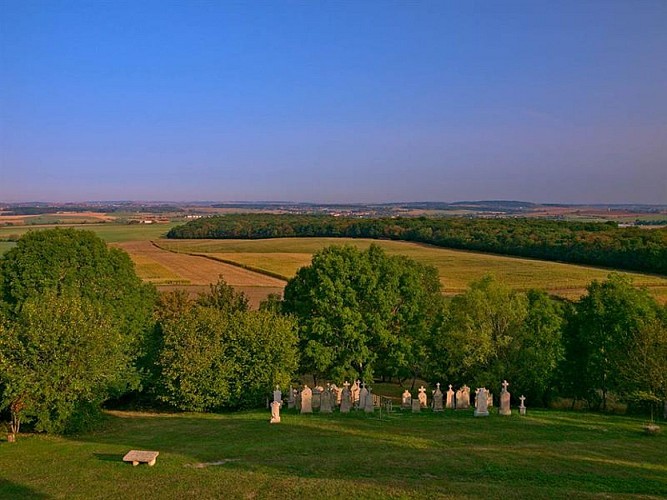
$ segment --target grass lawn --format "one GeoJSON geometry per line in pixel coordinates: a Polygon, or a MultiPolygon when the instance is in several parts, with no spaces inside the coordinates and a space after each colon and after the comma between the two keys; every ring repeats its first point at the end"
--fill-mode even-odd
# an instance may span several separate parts
{"type": "MultiPolygon", "coordinates": [[[[228,262],[233,262],[252,269],[267,272],[290,279],[300,267],[309,264],[313,253],[331,244],[349,244],[364,250],[372,243],[378,244],[390,255],[404,255],[437,268],[439,272],[444,292],[450,294],[460,293],[466,289],[470,282],[489,274],[517,289],[542,288],[554,294],[574,299],[582,294],[587,284],[594,279],[603,280],[612,271],[593,267],[448,249],[408,242],[341,238],[281,238],[260,240],[159,240],[158,244],[163,248],[181,252],[207,254],[228,262]]],[[[639,273],[623,273],[631,276],[636,285],[647,286],[656,297],[663,302],[667,301],[667,278],[639,273]]]]}
{"type": "Polygon", "coordinates": [[[528,416],[473,418],[472,411],[416,414],[396,412],[382,419],[364,414],[298,415],[291,410],[282,412],[282,424],[269,425],[269,411],[251,411],[220,415],[111,412],[104,430],[71,437],[21,435],[15,444],[0,442],[0,498],[348,498],[426,497],[515,498],[575,498],[643,496],[657,498],[667,496],[667,435],[646,436],[641,433],[642,420],[625,417],[529,409],[528,416]],[[120,460],[129,449],[159,450],[156,467],[132,466],[120,460]],[[218,465],[201,465],[225,461],[218,465]]]}

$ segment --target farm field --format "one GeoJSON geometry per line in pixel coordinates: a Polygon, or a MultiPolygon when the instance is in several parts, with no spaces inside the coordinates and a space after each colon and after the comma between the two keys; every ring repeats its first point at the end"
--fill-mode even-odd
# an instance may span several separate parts
{"type": "MultiPolygon", "coordinates": [[[[155,242],[162,248],[178,252],[212,256],[223,261],[235,263],[256,270],[268,272],[288,279],[293,276],[300,267],[309,264],[313,253],[331,244],[349,244],[363,250],[373,243],[379,244],[389,255],[404,255],[437,268],[439,272],[444,293],[456,294],[465,290],[470,282],[489,274],[517,289],[542,288],[553,294],[568,298],[577,298],[584,292],[587,284],[594,279],[604,280],[611,270],[584,266],[447,249],[415,243],[379,240],[336,238],[282,238],[261,240],[160,240],[155,242]]],[[[667,278],[639,273],[621,272],[632,277],[636,285],[645,286],[662,302],[667,302],[667,278]]]]}
{"type": "Polygon", "coordinates": [[[11,237],[20,236],[25,233],[32,230],[37,230],[70,227],[77,229],[92,231],[109,243],[117,242],[149,240],[163,237],[172,228],[181,223],[175,223],[153,224],[116,224],[112,223],[92,224],[71,224],[12,226],[0,227],[0,239],[5,239],[11,237]]]}
{"type": "Polygon", "coordinates": [[[14,445],[0,440],[0,498],[341,498],[623,498],[638,495],[644,498],[663,498],[667,493],[667,435],[646,436],[641,432],[641,419],[608,415],[528,409],[528,416],[502,417],[493,412],[487,419],[474,418],[471,411],[417,414],[394,412],[387,416],[359,414],[299,415],[294,410],[282,411],[282,423],[270,426],[267,409],[224,414],[110,412],[103,430],[67,437],[22,434],[14,445]],[[133,466],[121,461],[129,449],[159,450],[156,466],[133,466]]]}

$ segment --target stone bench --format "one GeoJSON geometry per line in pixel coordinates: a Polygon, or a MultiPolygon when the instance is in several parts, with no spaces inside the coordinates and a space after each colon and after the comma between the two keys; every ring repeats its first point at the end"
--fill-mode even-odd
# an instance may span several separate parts
{"type": "Polygon", "coordinates": [[[131,462],[133,466],[137,466],[140,463],[146,463],[150,466],[155,465],[157,456],[160,454],[156,451],[151,451],[131,450],[123,457],[123,461],[127,462],[131,462]]]}

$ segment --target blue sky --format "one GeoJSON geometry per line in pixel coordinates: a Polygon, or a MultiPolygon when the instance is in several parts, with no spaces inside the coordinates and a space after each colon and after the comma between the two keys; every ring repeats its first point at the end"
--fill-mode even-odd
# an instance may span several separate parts
{"type": "Polygon", "coordinates": [[[165,200],[281,200],[326,202],[447,201],[478,199],[517,199],[540,202],[667,203],[667,4],[664,0],[592,1],[282,1],[0,0],[0,201],[165,200]]]}

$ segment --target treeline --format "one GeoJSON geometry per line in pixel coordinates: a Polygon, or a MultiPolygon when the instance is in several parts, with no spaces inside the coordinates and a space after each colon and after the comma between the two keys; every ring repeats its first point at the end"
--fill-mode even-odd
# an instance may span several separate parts
{"type": "Polygon", "coordinates": [[[141,283],[126,252],[108,246],[93,233],[65,228],[26,233],[0,260],[0,420],[11,419],[10,432],[17,434],[21,421],[29,422],[36,431],[63,432],[83,430],[100,417],[103,403],[121,398],[148,407],[166,406],[187,411],[220,411],[259,406],[276,383],[284,388],[304,374],[321,381],[390,379],[408,385],[418,379],[445,384],[496,387],[503,378],[511,381],[513,396],[526,395],[533,406],[559,396],[586,400],[591,407],[604,409],[610,394],[624,401],[656,406],[667,399],[667,311],[645,290],[635,288],[627,278],[612,273],[606,281],[591,283],[585,295],[575,303],[557,301],[538,289],[520,293],[488,277],[471,284],[467,292],[448,300],[441,294],[438,270],[403,256],[389,256],[376,244],[363,251],[351,246],[330,246],[316,253],[310,266],[301,268],[285,288],[284,299],[273,295],[256,311],[249,310],[247,298],[222,281],[195,298],[180,290],[159,295],[151,284],[141,283]]]}
{"type": "Polygon", "coordinates": [[[647,291],[633,287],[630,279],[613,273],[605,282],[592,282],[581,299],[573,303],[553,299],[543,291],[518,292],[488,277],[471,284],[467,291],[449,300],[441,297],[438,270],[401,256],[388,256],[375,244],[364,252],[350,246],[331,246],[315,254],[311,265],[300,269],[286,287],[282,310],[299,320],[300,371],[327,380],[384,378],[409,384],[417,379],[446,384],[497,387],[504,378],[512,382],[515,397],[525,394],[533,404],[546,404],[556,396],[586,401],[593,408],[606,408],[608,397],[612,394],[624,402],[652,405],[667,399],[667,308],[658,304],[647,291]]]}
{"type": "Polygon", "coordinates": [[[355,218],[309,215],[232,214],[199,219],[171,229],[167,238],[254,239],[288,237],[343,237],[399,240],[424,243],[444,247],[582,264],[586,264],[662,274],[667,274],[667,228],[648,230],[637,228],[620,228],[614,223],[591,223],[555,221],[539,219],[476,219],[454,218],[355,218]]]}

